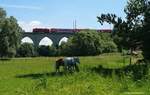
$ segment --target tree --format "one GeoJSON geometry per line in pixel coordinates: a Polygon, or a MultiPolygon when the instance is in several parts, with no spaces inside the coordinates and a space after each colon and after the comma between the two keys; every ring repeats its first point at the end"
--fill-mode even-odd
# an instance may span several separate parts
{"type": "Polygon", "coordinates": [[[5,9],[4,11],[1,7],[0,10],[0,57],[13,57],[16,53],[16,51],[20,44],[20,38],[22,30],[17,23],[17,21],[13,16],[7,17],[6,18],[6,14],[5,9]]]}
{"type": "Polygon", "coordinates": [[[119,51],[117,50],[117,46],[114,42],[112,38],[110,33],[99,33],[99,35],[103,43],[101,43],[102,45],[103,50],[102,53],[107,53],[119,51]]]}
{"type": "Polygon", "coordinates": [[[76,54],[76,52],[75,54],[76,49],[72,42],[72,38],[69,38],[69,40],[66,44],[66,42],[61,44],[58,49],[58,55],[65,56],[72,56],[76,54]]]}
{"type": "Polygon", "coordinates": [[[126,14],[126,19],[124,19],[124,20],[119,17],[118,17],[114,14],[102,14],[102,15],[97,17],[98,19],[98,23],[99,21],[102,25],[105,22],[112,23],[114,26],[114,30],[113,34],[114,40],[117,44],[120,49],[125,48],[133,50],[134,49],[142,44],[141,37],[142,30],[143,24],[143,19],[144,15],[145,5],[146,0],[129,0],[126,7],[125,7],[124,11],[126,14]]]}
{"type": "Polygon", "coordinates": [[[103,53],[118,52],[117,51],[117,45],[112,41],[107,41],[109,42],[105,42],[104,46],[103,49],[104,47],[103,53]]]}
{"type": "Polygon", "coordinates": [[[107,52],[112,52],[117,49],[114,49],[116,45],[115,44],[111,39],[110,35],[103,33],[97,33],[99,32],[88,30],[90,31],[84,31],[77,33],[71,38],[68,41],[68,42],[62,45],[61,46],[61,54],[69,56],[85,56],[94,55],[98,55],[102,53],[107,50],[107,52]],[[109,47],[113,47],[114,48],[110,50],[109,47]]]}
{"type": "Polygon", "coordinates": [[[146,60],[150,60],[150,43],[149,45],[150,39],[150,2],[147,3],[147,8],[146,8],[144,16],[145,16],[144,19],[144,23],[143,30],[144,30],[142,34],[143,46],[143,54],[146,60]]]}
{"type": "Polygon", "coordinates": [[[18,48],[17,55],[20,57],[32,57],[36,55],[36,51],[34,45],[30,43],[24,43],[22,44],[21,45],[19,49],[18,48]]]}
{"type": "Polygon", "coordinates": [[[71,49],[74,49],[75,53],[74,51],[75,55],[79,55],[83,56],[88,55],[97,55],[101,53],[102,53],[102,47],[101,49],[102,45],[101,47],[102,43],[102,39],[101,41],[99,34],[95,31],[81,31],[83,32],[76,33],[74,37],[73,35],[72,42],[74,48],[71,49]]]}
{"type": "Polygon", "coordinates": [[[143,55],[146,60],[150,60],[150,47],[149,43],[150,39],[150,27],[149,29],[150,23],[150,1],[148,0],[129,0],[126,7],[125,6],[126,20],[122,21],[124,20],[117,18],[118,17],[112,14],[102,14],[101,16],[97,17],[99,22],[102,24],[104,23],[102,22],[106,22],[114,24],[114,37],[117,39],[121,39],[118,42],[119,45],[121,45],[123,41],[124,42],[127,44],[123,44],[123,47],[127,47],[131,49],[131,51],[136,48],[138,47],[142,48],[143,52],[143,55]]]}
{"type": "Polygon", "coordinates": [[[38,52],[40,56],[56,56],[57,52],[56,48],[53,46],[45,46],[43,45],[38,47],[38,52]]]}

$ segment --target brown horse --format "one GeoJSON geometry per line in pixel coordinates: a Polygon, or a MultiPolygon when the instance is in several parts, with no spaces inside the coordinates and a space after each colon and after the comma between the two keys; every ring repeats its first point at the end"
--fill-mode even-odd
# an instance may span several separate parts
{"type": "Polygon", "coordinates": [[[64,58],[61,58],[56,61],[56,66],[55,64],[56,68],[56,72],[60,72],[60,66],[63,66],[65,71],[69,71],[72,72],[74,70],[79,71],[79,68],[77,64],[81,63],[80,62],[79,58],[77,57],[65,57],[67,58],[62,59],[64,58]]]}
{"type": "Polygon", "coordinates": [[[56,69],[56,72],[60,72],[60,66],[63,66],[64,68],[64,60],[61,58],[57,60],[55,65],[56,69]]]}

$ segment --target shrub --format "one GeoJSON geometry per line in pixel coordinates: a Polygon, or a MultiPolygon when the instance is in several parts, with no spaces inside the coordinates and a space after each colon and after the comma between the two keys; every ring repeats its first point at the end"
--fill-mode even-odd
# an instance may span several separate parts
{"type": "Polygon", "coordinates": [[[36,55],[36,53],[34,45],[30,43],[25,43],[21,44],[21,45],[17,51],[17,56],[22,57],[32,57],[36,55]]]}
{"type": "Polygon", "coordinates": [[[103,53],[105,53],[116,52],[117,50],[117,45],[112,41],[107,41],[109,42],[105,42],[104,47],[103,53]]]}
{"type": "Polygon", "coordinates": [[[85,56],[94,55],[98,55],[102,53],[107,53],[117,51],[117,47],[115,43],[113,41],[113,39],[112,39],[110,34],[106,33],[99,33],[95,31],[81,31],[83,32],[76,33],[73,37],[69,39],[67,43],[62,44],[60,47],[60,53],[61,55],[74,56],[85,56]]]}
{"type": "Polygon", "coordinates": [[[47,46],[41,45],[43,46],[39,46],[37,52],[38,50],[38,54],[41,56],[56,56],[57,52],[56,48],[53,46],[47,46]]]}

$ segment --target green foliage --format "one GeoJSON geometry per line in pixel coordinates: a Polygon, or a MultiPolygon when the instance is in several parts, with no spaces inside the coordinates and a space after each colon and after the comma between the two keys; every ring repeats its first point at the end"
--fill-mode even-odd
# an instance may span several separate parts
{"type": "Polygon", "coordinates": [[[17,55],[20,57],[32,57],[36,55],[36,53],[34,45],[30,43],[25,43],[21,44],[21,45],[17,51],[17,55]]]}
{"type": "Polygon", "coordinates": [[[73,53],[73,49],[75,49],[75,48],[72,44],[70,39],[67,43],[62,43],[59,47],[58,51],[58,55],[68,56],[66,55],[70,56],[73,56],[74,52],[73,53]]]}
{"type": "Polygon", "coordinates": [[[143,54],[145,58],[145,59],[150,60],[150,43],[149,45],[150,39],[150,4],[148,4],[147,7],[145,14],[144,25],[143,30],[144,30],[142,34],[143,46],[143,54]]]}
{"type": "Polygon", "coordinates": [[[84,32],[80,32],[76,34],[75,33],[75,37],[74,35],[72,39],[72,43],[74,46],[74,48],[75,52],[74,50],[75,55],[83,55],[81,56],[88,55],[96,55],[101,53],[102,52],[101,45],[101,41],[100,37],[99,37],[97,32],[95,31],[82,31],[84,32]]]}
{"type": "Polygon", "coordinates": [[[150,28],[149,30],[150,23],[149,17],[150,19],[150,10],[149,5],[150,7],[150,1],[148,0],[129,0],[126,7],[125,7],[124,11],[126,14],[126,18],[127,19],[123,20],[115,15],[113,14],[102,14],[102,15],[97,17],[99,22],[102,24],[105,22],[106,22],[110,23],[114,25],[114,29],[113,36],[115,43],[117,44],[120,51],[124,48],[127,49],[131,49],[131,51],[132,51],[137,48],[140,49],[142,48],[144,57],[145,59],[150,60],[150,44],[149,46],[150,37],[149,39],[150,33],[149,34],[150,28]]]}
{"type": "Polygon", "coordinates": [[[143,15],[145,8],[145,4],[146,0],[129,0],[127,5],[124,10],[124,11],[126,14],[126,18],[124,21],[122,18],[118,17],[114,14],[109,14],[111,13],[106,14],[102,14],[102,15],[97,17],[98,19],[98,23],[99,21],[102,25],[105,22],[107,22],[114,25],[114,29],[113,34],[114,40],[120,50],[123,48],[127,48],[128,49],[132,48],[134,49],[140,45],[141,45],[141,41],[140,38],[142,30],[142,27],[141,27],[143,23],[143,15]]]}
{"type": "Polygon", "coordinates": [[[105,52],[113,52],[117,50],[115,49],[117,49],[115,44],[112,39],[110,34],[108,33],[99,33],[95,31],[84,31],[77,33],[72,37],[72,39],[71,37],[67,43],[61,45],[61,47],[60,51],[62,51],[62,54],[65,55],[73,55],[71,56],[75,55],[82,56],[94,55],[98,55],[105,52]]]}
{"type": "Polygon", "coordinates": [[[108,41],[110,42],[105,42],[103,49],[104,47],[103,53],[118,52],[117,51],[117,45],[112,41],[108,41]]]}
{"type": "Polygon", "coordinates": [[[137,21],[140,22],[139,24],[142,22],[138,19],[142,19],[139,17],[142,16],[146,8],[146,6],[145,5],[148,0],[128,0],[127,5],[124,10],[127,15],[127,19],[130,20],[131,20],[130,24],[131,23],[134,23],[132,21],[136,21],[137,23],[137,21]]]}
{"type": "Polygon", "coordinates": [[[113,52],[117,52],[118,50],[117,51],[117,46],[114,42],[112,38],[110,33],[99,33],[99,35],[101,38],[102,42],[102,46],[103,50],[102,53],[108,53],[113,52]]]}
{"type": "Polygon", "coordinates": [[[56,56],[57,52],[56,48],[53,46],[47,46],[41,45],[43,46],[39,46],[37,50],[40,57],[41,56],[56,56]]]}
{"type": "Polygon", "coordinates": [[[102,15],[97,17],[98,21],[102,26],[104,22],[106,22],[110,24],[113,24],[114,26],[113,33],[112,31],[112,36],[114,40],[114,41],[117,45],[119,49],[123,47],[127,47],[126,46],[127,43],[126,38],[128,38],[126,34],[125,36],[125,31],[126,33],[128,28],[125,21],[123,21],[119,16],[118,18],[115,14],[109,14],[111,13],[106,14],[100,14],[102,15]]]}
{"type": "Polygon", "coordinates": [[[16,53],[16,49],[19,47],[20,43],[20,38],[22,30],[17,23],[17,21],[13,16],[7,17],[6,18],[6,13],[1,7],[0,10],[0,44],[1,42],[0,47],[0,57],[13,57],[16,53]]]}

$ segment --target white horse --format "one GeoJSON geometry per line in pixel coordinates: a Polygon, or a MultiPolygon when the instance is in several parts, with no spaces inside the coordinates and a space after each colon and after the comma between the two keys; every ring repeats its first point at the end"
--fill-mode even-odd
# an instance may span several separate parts
{"type": "Polygon", "coordinates": [[[58,59],[56,62],[56,72],[59,71],[59,67],[62,66],[63,66],[65,71],[71,71],[69,72],[75,71],[73,70],[79,71],[79,68],[77,64],[80,64],[80,61],[78,57],[66,57],[63,59],[58,59]]]}
{"type": "Polygon", "coordinates": [[[64,58],[64,63],[65,69],[72,72],[74,70],[79,71],[79,68],[77,64],[80,64],[79,58],[77,57],[68,57],[64,58]]]}

